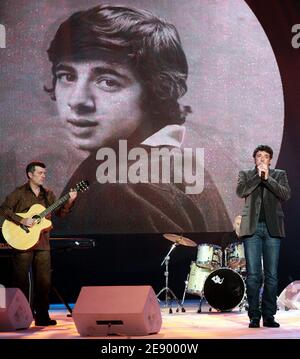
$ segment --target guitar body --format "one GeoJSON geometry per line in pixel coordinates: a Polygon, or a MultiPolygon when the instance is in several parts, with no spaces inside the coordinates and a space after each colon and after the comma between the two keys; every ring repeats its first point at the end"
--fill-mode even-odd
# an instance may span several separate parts
{"type": "Polygon", "coordinates": [[[35,204],[25,213],[17,213],[17,215],[23,218],[31,218],[37,216],[38,220],[31,228],[27,227],[28,233],[19,225],[18,225],[13,222],[6,220],[3,222],[2,229],[3,236],[9,245],[16,249],[22,250],[26,250],[32,248],[39,240],[41,232],[52,229],[52,222],[45,218],[40,218],[39,214],[45,210],[45,207],[39,204],[35,204]]]}

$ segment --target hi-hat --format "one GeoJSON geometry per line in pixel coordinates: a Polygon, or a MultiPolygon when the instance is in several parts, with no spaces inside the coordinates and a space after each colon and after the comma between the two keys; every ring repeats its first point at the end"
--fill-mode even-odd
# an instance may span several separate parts
{"type": "Polygon", "coordinates": [[[193,241],[189,239],[179,235],[173,234],[164,234],[163,236],[167,239],[178,244],[182,244],[182,245],[194,247],[198,245],[193,241]]]}

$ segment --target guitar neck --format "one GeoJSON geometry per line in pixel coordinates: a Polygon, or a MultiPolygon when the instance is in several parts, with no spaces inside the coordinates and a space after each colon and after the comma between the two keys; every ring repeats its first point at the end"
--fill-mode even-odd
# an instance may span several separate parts
{"type": "Polygon", "coordinates": [[[40,214],[39,216],[42,218],[46,217],[49,214],[60,206],[67,201],[70,197],[69,193],[65,194],[65,195],[55,202],[41,213],[40,214]]]}

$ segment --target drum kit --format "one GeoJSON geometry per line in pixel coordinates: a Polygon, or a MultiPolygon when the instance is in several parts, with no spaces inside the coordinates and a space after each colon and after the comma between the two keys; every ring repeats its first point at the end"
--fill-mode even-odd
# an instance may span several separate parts
{"type": "MultiPolygon", "coordinates": [[[[238,306],[240,310],[246,307],[247,301],[245,291],[246,263],[244,251],[244,247],[242,242],[234,242],[227,246],[223,251],[221,247],[216,245],[206,243],[198,245],[196,260],[191,262],[189,273],[185,282],[185,287],[181,304],[174,294],[168,287],[168,268],[166,265],[166,286],[158,293],[157,297],[164,291],[166,291],[166,305],[168,305],[169,291],[184,313],[185,310],[183,306],[186,293],[199,296],[200,302],[198,312],[201,312],[202,303],[204,298],[210,306],[209,311],[213,308],[219,311],[230,311],[238,306]]],[[[182,245],[196,247],[197,243],[187,238],[173,234],[165,234],[164,237],[174,243],[172,247],[162,263],[168,264],[169,255],[174,248],[178,245],[182,245]]],[[[172,312],[170,307],[170,314],[172,312]]]]}

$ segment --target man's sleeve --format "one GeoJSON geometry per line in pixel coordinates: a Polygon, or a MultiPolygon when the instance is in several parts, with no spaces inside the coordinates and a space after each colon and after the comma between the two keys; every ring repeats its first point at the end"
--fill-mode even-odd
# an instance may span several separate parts
{"type": "Polygon", "coordinates": [[[247,176],[245,171],[240,171],[239,174],[238,178],[238,182],[236,190],[236,195],[237,193],[238,197],[243,198],[249,196],[257,187],[260,184],[261,180],[257,172],[251,177],[246,178],[248,177],[247,176]]]}
{"type": "Polygon", "coordinates": [[[0,207],[0,215],[4,217],[8,220],[15,222],[16,224],[20,224],[22,217],[21,217],[16,214],[15,213],[15,209],[19,201],[18,191],[16,190],[6,197],[5,201],[4,201],[0,207]]]}
{"type": "Polygon", "coordinates": [[[277,196],[280,200],[285,201],[289,199],[291,195],[291,190],[289,186],[288,181],[287,175],[285,171],[281,171],[281,174],[278,180],[278,181],[274,178],[272,176],[268,176],[268,180],[264,181],[265,186],[277,196]]]}

